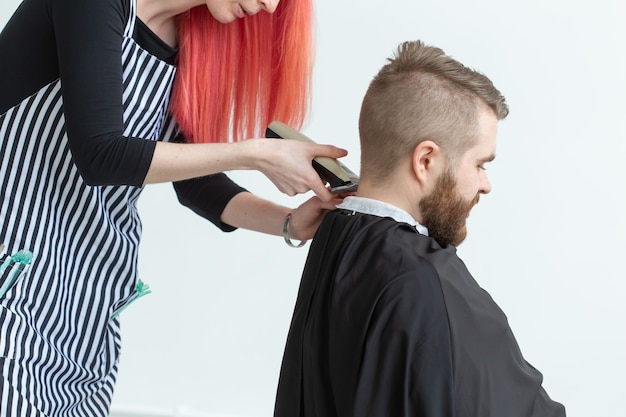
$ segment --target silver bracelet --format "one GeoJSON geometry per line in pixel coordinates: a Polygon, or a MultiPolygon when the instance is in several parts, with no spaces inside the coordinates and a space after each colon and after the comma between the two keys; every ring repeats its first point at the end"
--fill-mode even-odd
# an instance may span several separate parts
{"type": "Polygon", "coordinates": [[[285,218],[283,225],[283,237],[286,244],[291,247],[295,248],[299,248],[303,246],[306,242],[307,241],[302,241],[297,245],[294,244],[291,240],[289,236],[288,230],[288,226],[291,218],[291,213],[288,213],[285,218]]]}

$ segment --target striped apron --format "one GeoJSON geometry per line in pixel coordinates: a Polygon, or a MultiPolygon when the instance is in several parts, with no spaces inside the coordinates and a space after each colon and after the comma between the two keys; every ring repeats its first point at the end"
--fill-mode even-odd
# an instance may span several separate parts
{"type": "MultiPolygon", "coordinates": [[[[26,416],[98,417],[107,415],[116,379],[120,346],[119,322],[116,313],[135,297],[137,278],[136,263],[141,226],[135,205],[142,188],[127,186],[87,186],[79,175],[71,157],[66,133],[60,84],[58,79],[0,116],[0,243],[4,243],[9,254],[25,248],[34,254],[30,263],[0,300],[0,413],[1,417],[26,416]]],[[[126,25],[123,43],[124,121],[125,135],[155,140],[168,140],[172,129],[167,117],[168,102],[175,68],[159,60],[139,47],[132,38],[135,22],[135,0],[131,0],[130,20],[126,25]]]]}

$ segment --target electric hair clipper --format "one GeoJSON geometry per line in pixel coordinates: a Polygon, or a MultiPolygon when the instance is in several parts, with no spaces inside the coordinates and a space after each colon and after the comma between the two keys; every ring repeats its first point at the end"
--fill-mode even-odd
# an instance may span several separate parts
{"type": "MultiPolygon", "coordinates": [[[[316,157],[312,162],[313,167],[317,172],[322,180],[329,184],[333,193],[339,193],[355,191],[358,187],[359,179],[357,175],[336,159],[327,157],[316,157]]],[[[273,121],[268,126],[266,130],[266,138],[285,138],[297,140],[305,142],[315,143],[314,141],[295,129],[279,121],[273,121]]]]}

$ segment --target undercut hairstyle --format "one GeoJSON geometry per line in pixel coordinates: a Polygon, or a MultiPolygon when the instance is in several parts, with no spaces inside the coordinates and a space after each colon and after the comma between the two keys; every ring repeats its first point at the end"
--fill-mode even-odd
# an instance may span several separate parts
{"type": "Polygon", "coordinates": [[[400,44],[395,54],[380,70],[370,84],[362,103],[359,121],[359,131],[361,143],[361,177],[368,177],[370,181],[382,182],[390,177],[399,161],[411,156],[416,146],[424,140],[431,140],[442,148],[449,164],[454,163],[476,140],[478,119],[481,109],[491,109],[499,120],[504,119],[509,111],[504,97],[486,76],[465,66],[447,55],[439,48],[428,46],[420,41],[409,41],[400,44]]]}
{"type": "Polygon", "coordinates": [[[263,12],[225,24],[218,22],[205,5],[193,8],[178,17],[179,50],[176,75],[172,92],[171,111],[188,142],[229,142],[256,137],[262,137],[266,127],[272,120],[279,120],[299,130],[305,122],[310,105],[311,80],[314,57],[312,0],[282,0],[272,14],[263,12]]]}

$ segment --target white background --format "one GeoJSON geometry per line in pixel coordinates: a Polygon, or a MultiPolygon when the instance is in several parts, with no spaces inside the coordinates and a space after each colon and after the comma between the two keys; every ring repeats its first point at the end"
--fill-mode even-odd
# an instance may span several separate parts
{"type": "MultiPolygon", "coordinates": [[[[497,0],[420,2],[409,0],[319,0],[317,4],[318,47],[313,110],[305,133],[319,142],[337,144],[352,152],[343,162],[358,173],[359,161],[357,122],[360,102],[370,80],[401,41],[418,39],[440,47],[460,61],[487,74],[507,98],[512,113],[500,126],[497,160],[488,168],[494,191],[471,213],[468,237],[458,250],[479,282],[487,289],[507,314],[526,359],[545,374],[544,385],[552,398],[565,404],[570,417],[625,416],[626,381],[625,278],[623,259],[626,254],[625,195],[626,29],[618,0],[589,2],[556,0],[515,2],[497,0]]],[[[280,238],[239,231],[226,235],[178,204],[169,185],[147,187],[139,203],[145,229],[140,262],[140,277],[151,286],[153,293],[134,304],[122,315],[124,347],[113,409],[188,410],[199,412],[247,416],[271,416],[281,357],[307,249],[289,249],[280,238]]],[[[232,173],[238,182],[260,195],[294,207],[308,195],[291,198],[281,195],[258,173],[232,173]]],[[[1,0],[0,23],[4,22],[19,2],[15,0],[1,0]]]]}

